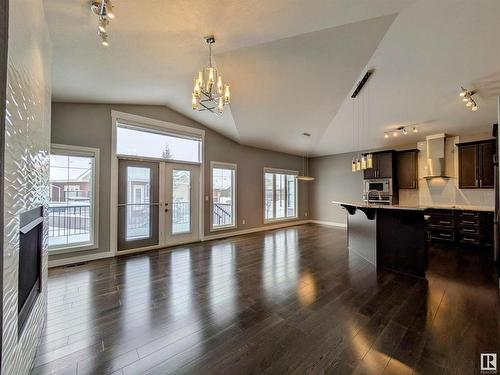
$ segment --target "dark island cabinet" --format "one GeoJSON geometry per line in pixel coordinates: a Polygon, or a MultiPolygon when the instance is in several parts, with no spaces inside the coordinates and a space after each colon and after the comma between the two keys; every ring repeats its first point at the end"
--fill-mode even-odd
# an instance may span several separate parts
{"type": "Polygon", "coordinates": [[[395,170],[395,152],[392,150],[388,151],[373,153],[373,168],[368,169],[364,170],[364,179],[383,178],[393,178],[396,173],[395,170]]]}
{"type": "Polygon", "coordinates": [[[441,209],[429,209],[425,212],[428,217],[428,238],[430,241],[437,240],[441,242],[447,242],[460,245],[492,246],[493,242],[493,212],[441,209]]]}
{"type": "Polygon", "coordinates": [[[484,141],[472,142],[458,144],[459,186],[460,189],[490,189],[494,188],[494,167],[493,160],[496,153],[496,147],[493,139],[484,141]]]}
{"type": "Polygon", "coordinates": [[[397,177],[398,185],[399,189],[418,189],[418,152],[417,148],[412,150],[408,150],[397,152],[397,177]]]}

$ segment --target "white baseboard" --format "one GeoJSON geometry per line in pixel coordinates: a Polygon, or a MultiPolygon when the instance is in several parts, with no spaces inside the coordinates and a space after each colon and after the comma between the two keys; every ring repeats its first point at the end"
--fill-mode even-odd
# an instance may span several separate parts
{"type": "Polygon", "coordinates": [[[241,235],[246,234],[254,233],[264,231],[277,229],[291,226],[300,225],[306,224],[310,222],[310,220],[300,220],[298,221],[292,221],[281,223],[253,228],[242,230],[235,231],[209,235],[203,237],[202,241],[206,241],[224,238],[241,235]]]}
{"type": "MultiPolygon", "coordinates": [[[[49,259],[48,266],[50,268],[78,263],[87,262],[89,261],[101,259],[113,257],[113,252],[100,252],[100,253],[78,256],[64,258],[60,259],[52,260],[49,259]]],[[[50,253],[49,256],[50,259],[50,253]]]]}
{"type": "Polygon", "coordinates": [[[310,224],[311,223],[330,226],[343,228],[347,228],[347,224],[345,223],[334,222],[326,221],[314,220],[310,220],[310,224]]]}

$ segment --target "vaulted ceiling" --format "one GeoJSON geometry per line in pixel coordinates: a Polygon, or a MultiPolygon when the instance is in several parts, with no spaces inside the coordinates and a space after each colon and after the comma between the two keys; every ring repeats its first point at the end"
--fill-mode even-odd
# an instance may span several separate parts
{"type": "Polygon", "coordinates": [[[486,131],[496,120],[495,95],[500,94],[500,50],[497,46],[500,33],[500,2],[489,0],[464,1],[460,0],[276,0],[232,1],[214,0],[203,2],[191,0],[137,2],[130,0],[115,1],[115,17],[110,26],[110,48],[101,47],[96,34],[96,20],[89,10],[89,2],[85,0],[44,0],[53,46],[53,100],[70,102],[160,104],[168,106],[243,144],[298,154],[323,155],[409,143],[435,132],[462,134],[486,131]],[[207,52],[202,36],[212,34],[218,39],[214,47],[215,63],[226,81],[232,85],[232,103],[221,118],[209,113],[192,111],[190,100],[193,75],[206,64],[207,52]],[[479,90],[478,99],[479,111],[473,113],[465,109],[458,97],[460,85],[479,90]],[[383,133],[400,125],[415,125],[421,130],[417,135],[385,139],[383,133]],[[357,82],[369,68],[375,72],[356,100],[349,98],[357,82]],[[303,131],[311,133],[310,139],[302,136],[303,131]]]}

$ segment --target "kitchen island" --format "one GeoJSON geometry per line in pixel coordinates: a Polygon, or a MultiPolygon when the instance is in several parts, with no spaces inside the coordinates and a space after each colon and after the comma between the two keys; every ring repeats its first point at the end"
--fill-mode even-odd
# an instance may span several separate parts
{"type": "Polygon", "coordinates": [[[388,269],[410,275],[424,278],[427,267],[427,236],[426,231],[427,225],[424,211],[428,208],[416,206],[384,205],[370,204],[363,202],[343,202],[335,201],[331,203],[340,205],[347,210],[348,236],[348,244],[349,250],[364,258],[378,268],[388,269]]]}

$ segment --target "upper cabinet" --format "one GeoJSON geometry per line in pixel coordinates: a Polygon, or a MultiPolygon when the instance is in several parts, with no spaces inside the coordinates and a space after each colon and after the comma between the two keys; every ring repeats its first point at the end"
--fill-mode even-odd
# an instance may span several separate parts
{"type": "Polygon", "coordinates": [[[418,150],[416,149],[411,150],[401,151],[397,153],[397,176],[398,188],[403,189],[418,189],[418,150]]]}
{"type": "Polygon", "coordinates": [[[381,152],[373,153],[373,168],[368,169],[364,170],[364,179],[383,178],[392,178],[395,174],[395,160],[394,151],[385,151],[381,152]]]}
{"type": "Polygon", "coordinates": [[[464,189],[490,189],[494,188],[494,156],[496,152],[495,140],[485,140],[487,141],[470,142],[458,144],[459,184],[459,188],[464,189]]]}

